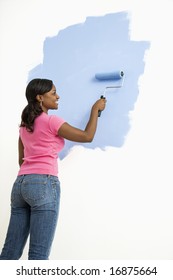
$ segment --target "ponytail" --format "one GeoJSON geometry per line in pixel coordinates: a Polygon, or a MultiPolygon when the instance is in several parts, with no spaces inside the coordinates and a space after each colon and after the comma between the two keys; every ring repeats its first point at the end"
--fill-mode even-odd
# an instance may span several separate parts
{"type": "Polygon", "coordinates": [[[34,130],[34,122],[37,116],[38,117],[43,111],[38,101],[34,103],[30,102],[24,109],[21,116],[21,122],[20,127],[26,127],[26,128],[29,132],[33,132],[34,130]]]}

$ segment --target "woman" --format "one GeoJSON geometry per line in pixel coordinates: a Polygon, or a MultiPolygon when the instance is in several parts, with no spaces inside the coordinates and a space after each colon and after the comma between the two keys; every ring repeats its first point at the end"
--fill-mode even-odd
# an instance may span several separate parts
{"type": "Polygon", "coordinates": [[[26,96],[28,103],[24,109],[21,116],[21,121],[19,133],[19,162],[20,168],[12,189],[11,198],[11,215],[5,243],[0,256],[0,260],[15,260],[20,259],[29,234],[30,234],[28,260],[47,260],[49,256],[52,243],[56,227],[59,209],[60,193],[60,183],[58,177],[57,155],[64,145],[64,138],[76,142],[91,142],[95,134],[97,126],[98,112],[105,109],[106,99],[100,99],[92,106],[89,120],[84,131],[70,125],[62,119],[54,115],[48,115],[48,109],[58,109],[59,97],[52,81],[47,79],[33,79],[28,84],[26,90],[26,96]]]}

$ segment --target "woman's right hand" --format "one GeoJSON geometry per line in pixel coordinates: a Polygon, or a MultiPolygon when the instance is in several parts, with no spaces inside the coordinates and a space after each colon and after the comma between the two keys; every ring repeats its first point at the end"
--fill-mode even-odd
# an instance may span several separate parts
{"type": "Polygon", "coordinates": [[[92,110],[96,110],[98,112],[99,111],[103,111],[105,109],[106,103],[107,102],[106,98],[101,98],[95,102],[92,107],[92,110]]]}

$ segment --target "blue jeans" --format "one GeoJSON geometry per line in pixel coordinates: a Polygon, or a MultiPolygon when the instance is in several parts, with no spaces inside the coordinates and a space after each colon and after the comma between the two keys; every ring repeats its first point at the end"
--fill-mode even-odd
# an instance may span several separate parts
{"type": "Polygon", "coordinates": [[[28,174],[30,175],[24,175],[18,176],[13,186],[11,194],[11,215],[5,243],[0,256],[0,260],[18,260],[21,256],[29,234],[30,234],[28,258],[30,260],[47,260],[49,256],[52,243],[56,227],[59,210],[60,194],[60,183],[58,177],[50,175],[28,174]]]}

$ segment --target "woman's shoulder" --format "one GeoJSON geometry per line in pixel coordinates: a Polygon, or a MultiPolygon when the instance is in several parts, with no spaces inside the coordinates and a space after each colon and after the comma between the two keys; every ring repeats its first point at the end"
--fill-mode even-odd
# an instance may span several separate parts
{"type": "Polygon", "coordinates": [[[52,131],[57,131],[60,127],[65,121],[64,119],[56,115],[49,115],[49,126],[52,131]]]}

